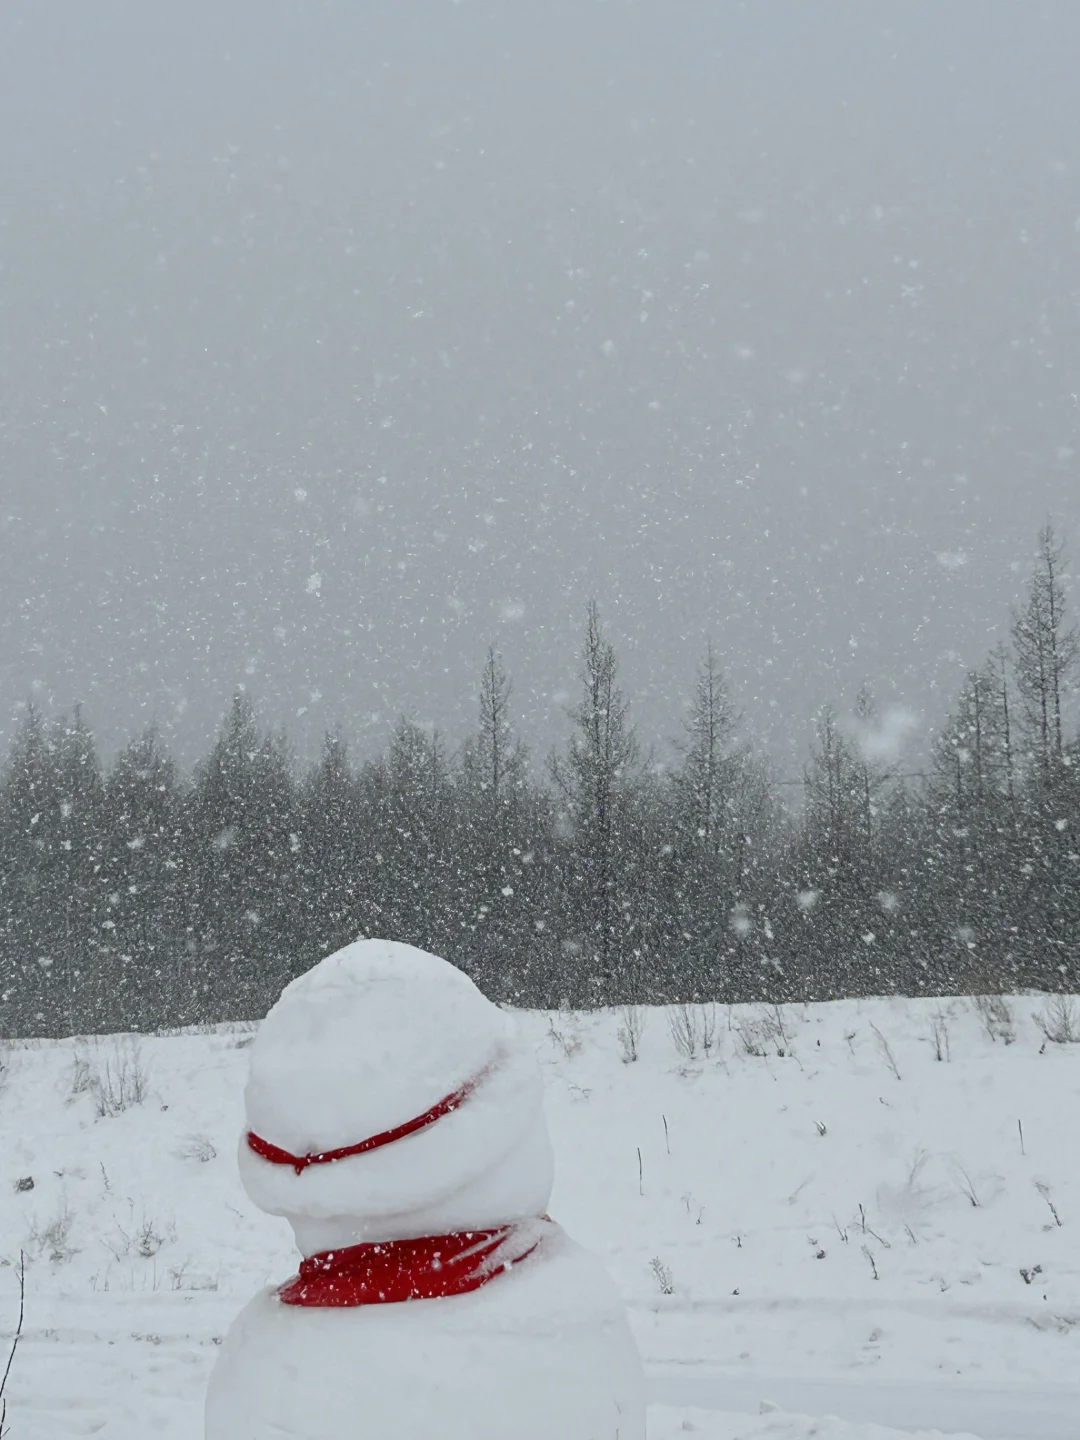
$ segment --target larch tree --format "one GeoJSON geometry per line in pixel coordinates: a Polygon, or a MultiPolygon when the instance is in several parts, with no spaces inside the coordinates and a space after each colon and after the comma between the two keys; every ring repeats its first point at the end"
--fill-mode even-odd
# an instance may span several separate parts
{"type": "Polygon", "coordinates": [[[489,648],[480,676],[477,729],[463,746],[457,780],[453,846],[460,951],[464,968],[490,996],[519,1001],[530,989],[528,951],[533,948],[526,940],[537,918],[539,868],[536,861],[544,843],[537,833],[537,807],[528,782],[526,749],[514,733],[511,716],[512,684],[495,649],[489,648]]]}
{"type": "Polygon", "coordinates": [[[672,777],[673,833],[669,863],[663,866],[673,894],[668,906],[668,939],[686,953],[693,976],[692,998],[738,997],[743,989],[741,971],[756,964],[750,953],[757,950],[762,931],[743,920],[752,912],[750,851],[755,848],[758,829],[756,811],[761,792],[747,748],[737,743],[738,718],[710,643],[700,663],[679,749],[682,761],[672,777]]]}
{"type": "Polygon", "coordinates": [[[738,761],[734,745],[737,718],[710,642],[697,674],[692,705],[685,724],[685,737],[681,747],[683,758],[680,786],[685,795],[687,820],[706,853],[715,855],[729,826],[734,776],[738,761]]]}
{"type": "Polygon", "coordinates": [[[1075,764],[1075,749],[1067,732],[1069,708],[1074,699],[1080,653],[1080,633],[1068,622],[1066,589],[1067,567],[1062,547],[1049,524],[1039,532],[1036,563],[1029,581],[1026,605],[1013,617],[1016,684],[1022,703],[1022,729],[1026,770],[1018,825],[1021,835],[1017,868],[1020,881],[1014,915],[1017,936],[1015,950],[1018,973],[1023,977],[1045,969],[1045,953],[1056,955],[1060,983],[1074,983],[1079,971],[1080,921],[1076,898],[1079,879],[1077,856],[1080,849],[1080,783],[1075,764]]]}
{"type": "Polygon", "coordinates": [[[1023,703],[1023,713],[1031,760],[1045,780],[1065,756],[1066,741],[1064,712],[1067,699],[1073,689],[1080,651],[1080,633],[1067,623],[1065,580],[1067,569],[1062,546],[1057,542],[1052,526],[1047,525],[1039,532],[1037,560],[1029,582],[1027,603],[1013,617],[1013,638],[1017,686],[1023,703]]]}
{"type": "Polygon", "coordinates": [[[566,756],[552,758],[552,775],[558,789],[570,844],[567,856],[567,893],[571,896],[572,934],[566,937],[567,965],[578,962],[578,991],[604,1003],[620,993],[620,970],[626,968],[628,916],[633,904],[620,885],[620,870],[631,842],[630,800],[639,752],[626,701],[618,682],[618,667],[614,649],[604,634],[596,603],[590,601],[581,658],[579,703],[570,711],[574,729],[566,756]]]}
{"type": "Polygon", "coordinates": [[[882,969],[879,957],[891,915],[882,911],[877,896],[886,890],[889,875],[880,838],[891,767],[872,756],[869,741],[876,724],[875,705],[868,689],[862,687],[850,726],[842,725],[828,705],[819,713],[816,738],[804,777],[804,805],[798,846],[799,888],[809,944],[804,963],[804,980],[809,993],[824,993],[839,985],[854,994],[871,992],[882,969]]]}
{"type": "Polygon", "coordinates": [[[966,675],[954,710],[931,747],[931,769],[925,793],[928,823],[920,869],[925,879],[922,911],[930,941],[929,972],[937,976],[967,971],[972,989],[993,990],[1006,982],[999,958],[1011,903],[1015,903],[1014,877],[1019,863],[1010,684],[1005,652],[998,646],[982,668],[966,675]]]}

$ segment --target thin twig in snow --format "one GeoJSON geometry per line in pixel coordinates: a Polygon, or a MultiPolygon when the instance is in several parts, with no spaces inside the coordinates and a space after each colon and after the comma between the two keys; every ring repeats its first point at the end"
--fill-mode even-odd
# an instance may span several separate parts
{"type": "Polygon", "coordinates": [[[863,1253],[866,1257],[871,1267],[873,1280],[877,1281],[879,1277],[874,1256],[869,1247],[864,1244],[861,1248],[863,1253]]]}
{"type": "Polygon", "coordinates": [[[0,1379],[0,1440],[7,1434],[6,1422],[7,1404],[5,1392],[15,1354],[23,1329],[25,1310],[25,1253],[20,1250],[19,1265],[19,1307],[17,1323],[2,1379],[0,1379]]]}
{"type": "Polygon", "coordinates": [[[871,1027],[876,1036],[886,1062],[898,1081],[902,1078],[900,1074],[894,1054],[887,1040],[881,1031],[874,1023],[870,1021],[871,1027]]]}
{"type": "Polygon", "coordinates": [[[961,1189],[968,1199],[973,1208],[981,1208],[981,1203],[970,1176],[966,1170],[959,1162],[955,1162],[961,1177],[961,1189]]]}
{"type": "Polygon", "coordinates": [[[1039,1181],[1035,1181],[1035,1188],[1044,1200],[1051,1212],[1055,1225],[1061,1228],[1063,1223],[1055,1206],[1050,1197],[1050,1192],[1049,1187],[1045,1182],[1039,1181]]]}

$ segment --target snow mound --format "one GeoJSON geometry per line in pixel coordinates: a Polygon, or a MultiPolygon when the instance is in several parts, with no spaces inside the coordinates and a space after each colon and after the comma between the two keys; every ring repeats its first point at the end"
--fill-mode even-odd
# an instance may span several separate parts
{"type": "Polygon", "coordinates": [[[854,1425],[832,1417],[819,1419],[787,1414],[768,1408],[756,1416],[724,1415],[702,1410],[678,1410],[665,1407],[654,1407],[650,1414],[649,1440],[754,1440],[979,1440],[968,1434],[944,1434],[939,1431],[900,1431],[876,1425],[854,1425]]]}

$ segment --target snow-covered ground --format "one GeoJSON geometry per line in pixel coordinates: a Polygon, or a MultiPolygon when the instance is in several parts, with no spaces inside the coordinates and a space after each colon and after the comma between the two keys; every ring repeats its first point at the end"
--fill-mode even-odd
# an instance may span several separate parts
{"type": "MultiPolygon", "coordinates": [[[[970,1001],[876,1000],[784,1009],[719,1008],[709,1054],[679,1055],[664,1011],[646,1012],[639,1060],[626,1064],[617,1015],[528,1016],[544,1064],[559,1173],[552,1212],[574,1236],[603,1256],[626,1298],[651,1385],[650,1440],[889,1440],[899,1433],[972,1433],[984,1440],[1074,1440],[1080,1429],[1080,1205],[1080,1045],[1050,1044],[1036,1022],[1043,1000],[1009,1000],[1014,1035],[970,1001]]],[[[202,1394],[220,1337],[250,1292],[296,1268],[288,1226],[256,1212],[239,1187],[235,1158],[249,1032],[238,1026],[200,1035],[8,1044],[0,1078],[0,1332],[14,1325],[18,1250],[26,1249],[27,1321],[10,1379],[10,1439],[199,1440],[202,1394]]]]}

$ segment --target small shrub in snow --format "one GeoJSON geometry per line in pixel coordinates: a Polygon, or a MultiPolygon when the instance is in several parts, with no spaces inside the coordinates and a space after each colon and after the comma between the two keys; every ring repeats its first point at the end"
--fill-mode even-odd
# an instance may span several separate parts
{"type": "Polygon", "coordinates": [[[669,1029],[677,1054],[688,1060],[695,1060],[704,1047],[701,1017],[697,1007],[686,1004],[670,1006],[667,1013],[669,1029]]]}
{"type": "Polygon", "coordinates": [[[619,1011],[620,1019],[617,1034],[621,1060],[625,1063],[633,1063],[638,1060],[640,1043],[645,1024],[645,1012],[636,1006],[625,1006],[619,1011]]]}
{"type": "Polygon", "coordinates": [[[761,1058],[772,1052],[779,1058],[785,1058],[791,1054],[791,1043],[785,1018],[781,1009],[777,1004],[760,1010],[754,1018],[742,1018],[734,1024],[734,1028],[746,1056],[761,1058]]]}
{"type": "Polygon", "coordinates": [[[749,1057],[762,1058],[766,1054],[767,1036],[760,1022],[748,1019],[737,1022],[734,1027],[744,1054],[749,1057]]]}
{"type": "Polygon", "coordinates": [[[107,1247],[118,1261],[133,1255],[143,1259],[152,1259],[164,1246],[175,1241],[175,1226],[163,1225],[145,1216],[135,1222],[131,1204],[129,1221],[127,1225],[116,1224],[117,1239],[111,1245],[106,1242],[107,1247]]]}
{"type": "Polygon", "coordinates": [[[961,1192],[967,1199],[972,1208],[981,1209],[982,1202],[968,1171],[958,1162],[954,1162],[958,1178],[958,1182],[961,1192]]]}
{"type": "Polygon", "coordinates": [[[172,1291],[199,1292],[216,1292],[219,1287],[218,1277],[188,1272],[188,1262],[184,1262],[178,1266],[171,1267],[168,1272],[169,1286],[172,1291]]]}
{"type": "Polygon", "coordinates": [[[70,1239],[74,1218],[65,1202],[57,1215],[46,1225],[41,1228],[35,1220],[31,1226],[28,1242],[39,1258],[43,1257],[56,1264],[63,1263],[78,1252],[72,1244],[70,1239]]]}
{"type": "Polygon", "coordinates": [[[670,1295],[674,1293],[674,1284],[671,1269],[658,1256],[654,1256],[650,1262],[650,1268],[662,1295],[670,1295]]]}
{"type": "Polygon", "coordinates": [[[70,1092],[73,1097],[91,1091],[95,1073],[88,1054],[84,1051],[76,1050],[73,1057],[70,1081],[70,1092]]]}
{"type": "Polygon", "coordinates": [[[188,1135],[177,1153],[179,1158],[196,1160],[205,1164],[217,1156],[217,1150],[208,1137],[200,1135],[188,1135]]]}
{"type": "MultiPolygon", "coordinates": [[[[930,1156],[925,1150],[916,1149],[903,1179],[898,1183],[885,1182],[878,1186],[876,1196],[878,1209],[894,1223],[902,1223],[912,1245],[919,1243],[911,1227],[921,1223],[926,1213],[944,1198],[934,1186],[924,1183],[924,1173],[930,1161],[930,1156]]],[[[868,1229],[863,1215],[864,1231],[868,1229]]]]}
{"type": "Polygon", "coordinates": [[[582,1049],[582,1042],[580,1036],[568,1026],[560,1028],[555,1025],[554,1020],[549,1018],[549,1036],[554,1046],[561,1050],[565,1058],[570,1059],[582,1049]]]}
{"type": "Polygon", "coordinates": [[[775,1047],[779,1058],[783,1058],[791,1053],[792,1048],[783,1010],[780,1006],[774,1004],[764,1014],[763,1023],[772,1043],[775,1047]]]}
{"type": "Polygon", "coordinates": [[[934,1050],[935,1060],[939,1062],[951,1060],[950,1042],[947,1018],[943,1011],[939,1010],[931,1018],[931,1039],[934,1050]]]}
{"type": "Polygon", "coordinates": [[[705,1056],[708,1058],[717,1044],[717,1012],[715,1004],[700,1006],[702,1046],[705,1056]]]}
{"type": "Polygon", "coordinates": [[[973,997],[975,1009],[985,1030],[992,1041],[1002,1040],[1006,1045],[1012,1044],[1016,1037],[1014,1016],[1006,998],[998,993],[973,997]]]}
{"type": "Polygon", "coordinates": [[[134,1250],[142,1258],[153,1258],[167,1241],[165,1234],[160,1234],[152,1221],[144,1221],[139,1227],[134,1238],[134,1250]]]}
{"type": "Polygon", "coordinates": [[[115,1117],[133,1106],[142,1104],[148,1094],[148,1076],[139,1046],[131,1042],[118,1042],[102,1066],[93,1071],[90,1087],[98,1118],[115,1117]]]}
{"type": "Polygon", "coordinates": [[[1073,997],[1062,995],[1054,995],[1047,998],[1042,1010],[1034,1016],[1036,1023],[1050,1042],[1061,1045],[1080,1043],[1080,1020],[1073,997]]]}

